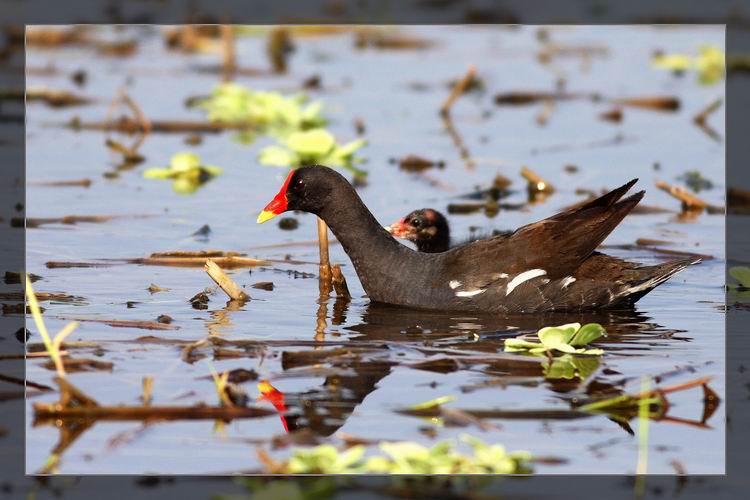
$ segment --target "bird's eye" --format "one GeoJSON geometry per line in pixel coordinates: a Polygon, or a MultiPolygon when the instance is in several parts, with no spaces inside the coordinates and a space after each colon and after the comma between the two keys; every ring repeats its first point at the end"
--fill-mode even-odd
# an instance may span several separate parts
{"type": "Polygon", "coordinates": [[[303,179],[299,179],[295,182],[294,187],[295,189],[300,190],[304,188],[304,181],[303,179]]]}
{"type": "Polygon", "coordinates": [[[420,226],[420,220],[416,218],[415,218],[411,220],[410,223],[412,226],[416,227],[420,226]]]}

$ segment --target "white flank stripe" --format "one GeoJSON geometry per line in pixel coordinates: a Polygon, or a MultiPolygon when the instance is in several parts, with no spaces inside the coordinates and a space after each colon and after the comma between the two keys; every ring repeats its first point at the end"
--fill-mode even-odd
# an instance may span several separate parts
{"type": "Polygon", "coordinates": [[[577,280],[573,277],[572,276],[568,276],[562,281],[561,286],[563,288],[565,288],[577,280]]]}
{"type": "Polygon", "coordinates": [[[547,274],[545,270],[541,269],[533,269],[519,274],[510,281],[507,286],[506,292],[506,296],[510,294],[516,287],[524,282],[537,277],[542,276],[547,274]]]}
{"type": "Polygon", "coordinates": [[[455,289],[461,286],[461,282],[456,280],[453,280],[449,282],[449,285],[451,289],[455,289]]]}
{"type": "Polygon", "coordinates": [[[485,292],[487,290],[485,289],[475,289],[477,290],[468,291],[464,291],[456,292],[455,295],[459,297],[471,297],[485,292]]]}

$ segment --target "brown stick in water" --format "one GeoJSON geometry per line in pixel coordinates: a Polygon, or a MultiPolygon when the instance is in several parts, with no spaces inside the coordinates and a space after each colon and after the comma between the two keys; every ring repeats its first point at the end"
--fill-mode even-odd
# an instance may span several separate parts
{"type": "Polygon", "coordinates": [[[223,64],[222,62],[223,77],[225,82],[232,80],[237,68],[236,59],[235,40],[233,28],[231,25],[220,25],[222,45],[223,64]]]}
{"type": "Polygon", "coordinates": [[[331,268],[332,274],[332,283],[337,295],[340,297],[347,299],[351,299],[351,294],[350,294],[346,280],[342,272],[341,267],[338,263],[331,268]]]}
{"type": "Polygon", "coordinates": [[[689,210],[693,209],[701,211],[708,208],[709,204],[685,190],[677,186],[670,185],[663,181],[656,181],[655,186],[666,192],[675,198],[681,201],[684,210],[689,210]]]}
{"type": "Polygon", "coordinates": [[[445,117],[449,115],[452,106],[456,100],[464,91],[476,73],[476,69],[472,64],[462,79],[456,83],[448,97],[440,108],[440,114],[445,117]]]}
{"type": "Polygon", "coordinates": [[[332,288],[331,273],[331,268],[329,258],[328,235],[328,228],[326,223],[321,219],[317,217],[317,224],[319,245],[320,259],[319,271],[320,279],[319,285],[321,293],[327,295],[329,294],[332,288]]]}
{"type": "Polygon", "coordinates": [[[250,298],[215,262],[208,258],[205,263],[204,269],[209,276],[230,298],[231,300],[246,301],[250,298]]]}
{"type": "Polygon", "coordinates": [[[529,191],[536,192],[543,192],[550,193],[555,190],[549,183],[527,167],[523,166],[521,170],[521,175],[528,181],[529,185],[529,191]]]}

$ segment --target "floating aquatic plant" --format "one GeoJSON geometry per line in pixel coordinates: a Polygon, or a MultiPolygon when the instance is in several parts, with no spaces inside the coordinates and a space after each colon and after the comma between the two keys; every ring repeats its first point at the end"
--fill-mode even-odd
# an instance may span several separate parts
{"type": "Polygon", "coordinates": [[[704,85],[710,85],[715,84],[723,79],[725,72],[725,56],[723,51],[718,47],[707,45],[699,46],[698,57],[685,54],[660,54],[653,57],[652,62],[653,66],[660,69],[670,70],[676,72],[695,71],[699,82],[704,85]]]}
{"type": "Polygon", "coordinates": [[[726,285],[733,298],[738,298],[745,299],[750,298],[750,267],[744,266],[734,266],[729,269],[729,273],[737,282],[736,284],[730,283],[726,285]]]}
{"type": "Polygon", "coordinates": [[[410,441],[382,443],[378,448],[385,454],[365,457],[365,445],[354,446],[342,452],[329,443],[308,449],[296,449],[287,463],[281,466],[281,471],[294,474],[346,474],[369,473],[410,474],[514,474],[531,472],[529,464],[531,456],[528,452],[522,451],[507,452],[503,446],[498,444],[489,445],[474,437],[464,434],[460,439],[472,448],[473,454],[463,454],[454,450],[454,441],[442,441],[429,448],[410,441]]]}
{"type": "Polygon", "coordinates": [[[357,139],[342,145],[337,144],[333,135],[326,130],[320,128],[301,132],[292,133],[283,141],[283,145],[273,145],[265,147],[260,151],[259,160],[262,164],[281,167],[296,167],[313,164],[322,164],[332,167],[344,167],[352,171],[359,176],[363,176],[367,173],[353,166],[364,161],[360,158],[355,156],[356,151],[366,144],[365,139],[357,139]]]}
{"type": "Polygon", "coordinates": [[[697,193],[702,190],[706,190],[714,188],[713,182],[709,179],[705,178],[700,172],[696,170],[687,171],[679,177],[690,189],[697,193]]]}
{"type": "Polygon", "coordinates": [[[165,168],[151,168],[144,171],[143,175],[145,178],[158,179],[169,179],[173,180],[172,186],[174,191],[181,194],[189,194],[194,192],[202,185],[221,173],[223,170],[218,167],[207,165],[202,165],[199,157],[192,153],[184,152],[173,155],[169,166],[165,168]]]}
{"type": "Polygon", "coordinates": [[[324,126],[326,121],[321,114],[323,105],[321,101],[308,102],[308,97],[303,94],[297,94],[287,97],[278,92],[255,91],[234,83],[225,83],[217,86],[208,98],[199,102],[198,106],[208,111],[208,120],[213,122],[239,124],[246,124],[252,127],[251,131],[239,134],[238,139],[242,142],[252,142],[258,134],[266,133],[282,139],[292,133],[324,126]]]}
{"type": "Polygon", "coordinates": [[[558,351],[564,353],[575,354],[601,355],[605,352],[601,349],[588,349],[581,347],[587,345],[599,338],[606,335],[605,329],[597,323],[590,323],[582,326],[578,322],[559,326],[542,328],[537,333],[540,343],[532,342],[519,338],[506,339],[504,345],[504,351],[509,352],[525,351],[529,353],[542,355],[552,351],[558,351]]]}
{"type": "Polygon", "coordinates": [[[572,379],[577,378],[584,380],[591,376],[597,370],[601,363],[599,357],[592,356],[584,357],[576,356],[569,354],[565,354],[559,357],[554,357],[547,363],[543,363],[542,367],[545,378],[550,379],[572,379]]]}
{"type": "Polygon", "coordinates": [[[734,266],[729,269],[729,273],[738,283],[738,285],[734,285],[730,284],[729,286],[735,288],[741,288],[750,289],[750,267],[742,266],[734,266]]]}

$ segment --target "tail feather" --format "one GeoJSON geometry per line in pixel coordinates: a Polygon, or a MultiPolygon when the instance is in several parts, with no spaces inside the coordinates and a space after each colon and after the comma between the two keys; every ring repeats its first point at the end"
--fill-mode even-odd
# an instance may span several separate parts
{"type": "Polygon", "coordinates": [[[632,303],[636,302],[655,288],[669,279],[677,273],[692,265],[700,263],[702,259],[691,257],[657,265],[640,268],[643,272],[644,276],[637,280],[630,282],[628,287],[622,292],[625,299],[632,303]]]}
{"type": "Polygon", "coordinates": [[[595,207],[608,207],[612,205],[620,199],[639,179],[635,178],[622,186],[611,191],[599,197],[584,204],[576,208],[579,210],[595,207]]]}

